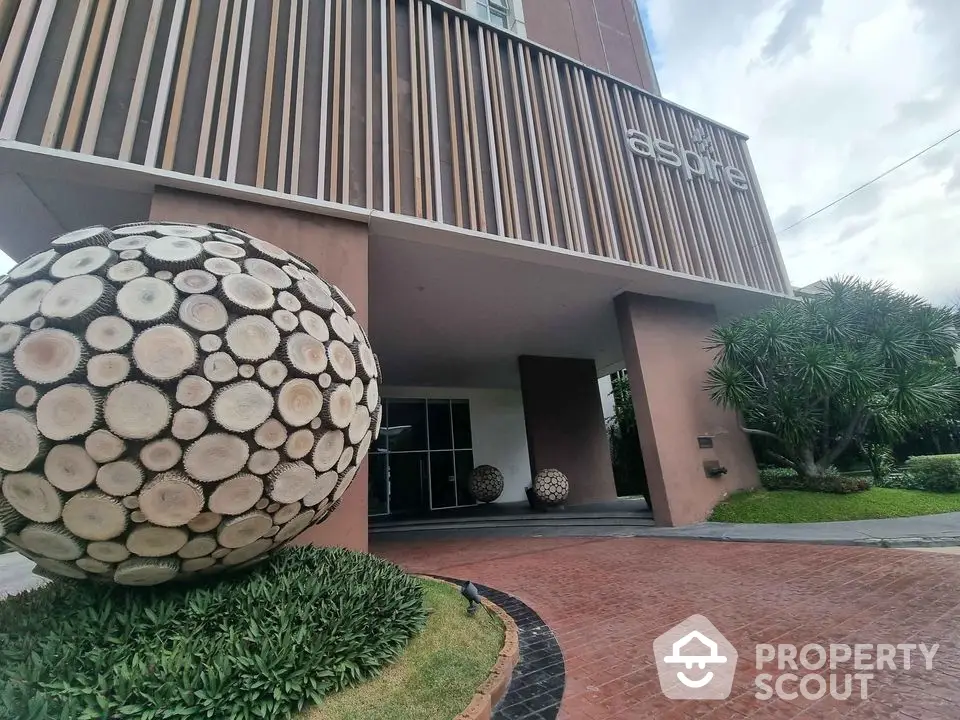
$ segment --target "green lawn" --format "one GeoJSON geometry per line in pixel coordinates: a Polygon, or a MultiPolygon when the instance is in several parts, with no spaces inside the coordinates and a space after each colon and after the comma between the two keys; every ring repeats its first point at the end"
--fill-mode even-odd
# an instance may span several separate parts
{"type": "Polygon", "coordinates": [[[720,522],[749,523],[792,523],[906,517],[960,511],[960,493],[945,494],[901,489],[873,488],[863,492],[842,495],[789,490],[773,491],[760,490],[737,493],[715,507],[709,520],[720,522]]]}
{"type": "Polygon", "coordinates": [[[321,705],[302,714],[301,720],[453,720],[470,702],[477,687],[485,681],[503,645],[504,630],[501,621],[481,609],[473,617],[466,615],[466,601],[459,595],[459,589],[443,583],[425,580],[425,601],[431,612],[425,630],[412,640],[402,658],[374,680],[329,697],[321,705]]]}

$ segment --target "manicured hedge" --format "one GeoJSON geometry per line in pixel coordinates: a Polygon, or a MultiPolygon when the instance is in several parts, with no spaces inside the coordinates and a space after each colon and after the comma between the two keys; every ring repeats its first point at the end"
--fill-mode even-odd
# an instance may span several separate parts
{"type": "Polygon", "coordinates": [[[780,490],[797,490],[844,494],[864,491],[871,487],[870,478],[865,476],[842,475],[832,467],[822,478],[815,480],[802,478],[791,468],[772,467],[760,469],[759,474],[761,484],[763,488],[771,491],[780,490]]]}
{"type": "Polygon", "coordinates": [[[393,565],[369,555],[340,550],[304,547],[282,550],[249,574],[217,580],[206,586],[135,589],[60,581],[0,602],[0,718],[8,720],[59,718],[90,720],[125,718],[288,718],[307,705],[317,703],[326,695],[368,678],[401,654],[409,639],[423,628],[426,620],[422,584],[393,565]]]}
{"type": "Polygon", "coordinates": [[[896,480],[896,487],[934,492],[960,492],[960,455],[934,455],[932,456],[916,456],[908,458],[901,477],[896,480]]]}

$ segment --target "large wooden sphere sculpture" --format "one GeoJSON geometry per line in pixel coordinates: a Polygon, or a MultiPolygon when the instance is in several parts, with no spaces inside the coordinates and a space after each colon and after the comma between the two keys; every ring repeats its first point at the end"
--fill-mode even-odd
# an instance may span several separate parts
{"type": "Polygon", "coordinates": [[[532,486],[535,497],[543,504],[549,506],[562,505],[566,500],[569,493],[569,482],[566,476],[560,471],[556,469],[545,469],[538,472],[533,479],[532,486]]]}
{"type": "Polygon", "coordinates": [[[329,516],[352,481],[380,426],[379,365],[347,296],[317,276],[316,268],[273,244],[225,226],[151,223],[77,230],[55,239],[51,247],[18,264],[0,286],[0,536],[51,574],[151,586],[200,572],[214,572],[254,562],[329,516]]]}
{"type": "Polygon", "coordinates": [[[489,465],[480,465],[472,470],[468,480],[468,488],[470,492],[477,501],[483,503],[492,503],[500,496],[504,488],[504,478],[502,472],[496,467],[489,465]]]}

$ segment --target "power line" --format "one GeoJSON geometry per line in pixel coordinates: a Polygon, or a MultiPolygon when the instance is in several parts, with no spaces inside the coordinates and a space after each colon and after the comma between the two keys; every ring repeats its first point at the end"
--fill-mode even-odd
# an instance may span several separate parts
{"type": "Polygon", "coordinates": [[[809,214],[801,218],[790,225],[777,231],[777,235],[785,232],[816,216],[890,174],[903,166],[916,159],[958,134],[960,134],[960,128],[958,128],[910,157],[904,160],[875,177],[852,190],[828,204],[809,214]]]}

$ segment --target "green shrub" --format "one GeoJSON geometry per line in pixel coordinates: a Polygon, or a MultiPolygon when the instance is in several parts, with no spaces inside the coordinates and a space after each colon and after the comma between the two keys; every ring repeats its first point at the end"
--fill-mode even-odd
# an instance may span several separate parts
{"type": "Polygon", "coordinates": [[[916,456],[908,458],[904,470],[904,475],[899,486],[908,489],[924,490],[931,492],[960,492],[960,455],[932,455],[930,456],[916,456]]]}
{"type": "Polygon", "coordinates": [[[895,458],[890,447],[883,445],[871,443],[866,443],[861,448],[861,453],[866,461],[871,476],[875,485],[883,484],[896,466],[895,458]]]}
{"type": "Polygon", "coordinates": [[[763,488],[770,491],[783,490],[796,490],[843,494],[865,491],[871,487],[870,479],[866,476],[842,475],[834,468],[830,468],[820,479],[802,478],[793,468],[772,467],[760,469],[759,473],[760,481],[763,488]]]}
{"type": "Polygon", "coordinates": [[[305,547],[282,550],[248,574],[217,578],[215,585],[134,589],[101,584],[60,581],[0,602],[0,718],[91,720],[129,718],[286,718],[330,693],[369,678],[400,655],[410,638],[425,626],[422,584],[391,564],[369,555],[338,549],[305,547]]]}

